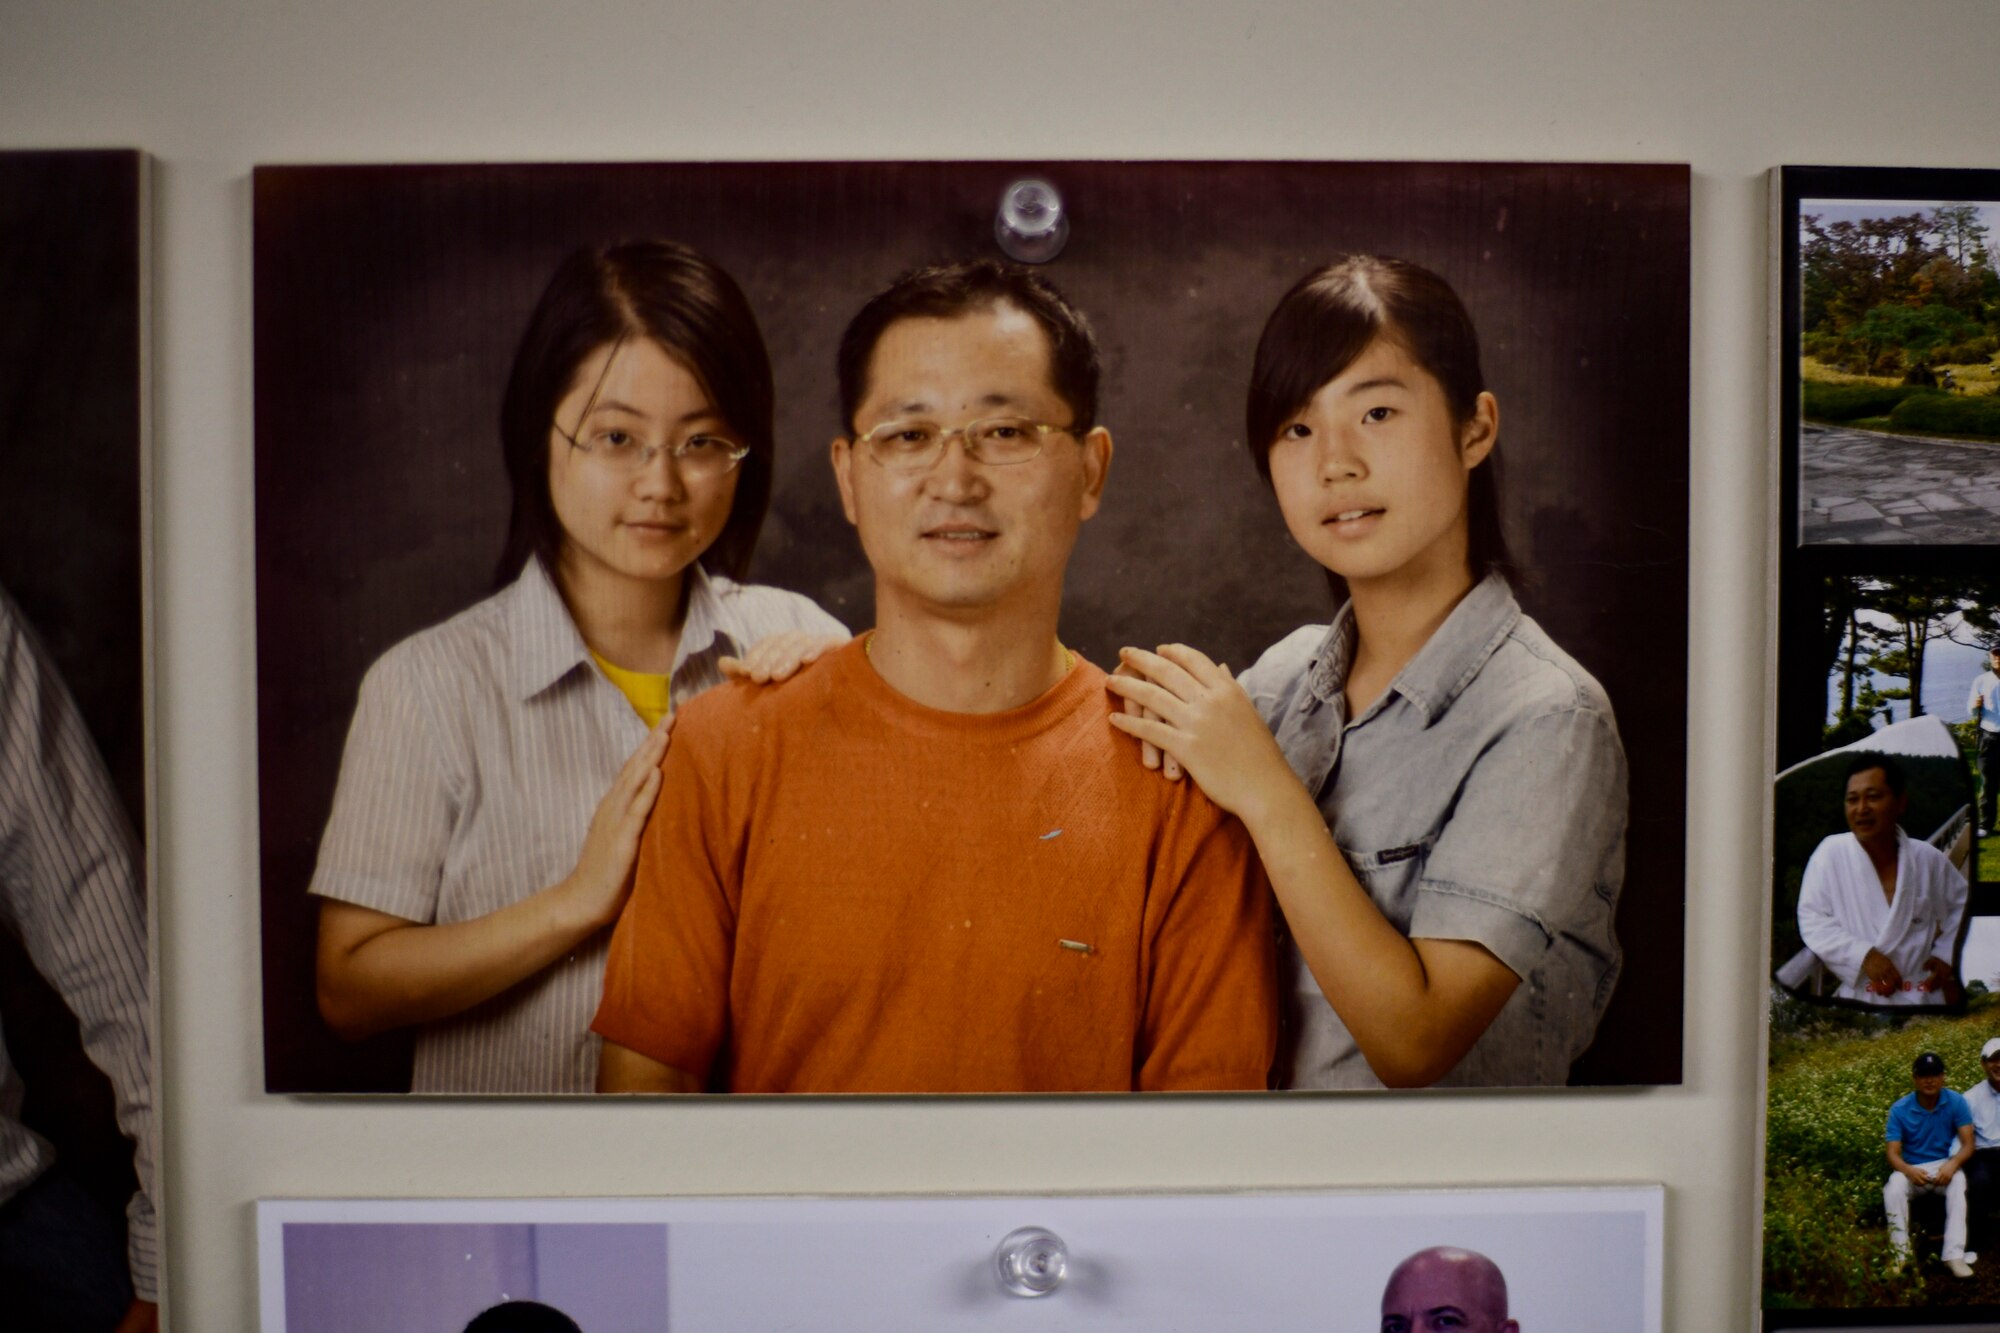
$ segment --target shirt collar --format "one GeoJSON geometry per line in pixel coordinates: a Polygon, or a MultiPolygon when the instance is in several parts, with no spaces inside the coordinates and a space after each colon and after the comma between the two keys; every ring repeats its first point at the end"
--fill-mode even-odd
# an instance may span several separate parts
{"type": "MultiPolygon", "coordinates": [[[[549,573],[538,557],[530,556],[517,580],[505,591],[507,631],[514,647],[511,685],[516,698],[525,701],[550,688],[580,666],[590,664],[590,653],[549,573]]],[[[685,618],[673,669],[676,674],[686,659],[719,646],[722,652],[740,653],[742,646],[724,626],[719,591],[699,562],[687,566],[685,618]]]]}
{"type": "MultiPolygon", "coordinates": [[[[1422,715],[1427,726],[1446,711],[1517,624],[1522,613],[1504,576],[1491,572],[1464,597],[1414,657],[1392,681],[1388,692],[1407,699],[1422,715]]],[[[1311,678],[1311,689],[1324,701],[1333,702],[1344,690],[1356,643],[1351,601],[1341,607],[1323,639],[1311,678]]]]}
{"type": "Polygon", "coordinates": [[[511,685],[515,699],[525,701],[546,690],[589,659],[589,652],[541,558],[531,554],[517,580],[506,590],[506,629],[513,648],[511,685]]]}
{"type": "Polygon", "coordinates": [[[739,655],[744,647],[724,625],[719,591],[711,577],[698,561],[686,568],[687,592],[686,610],[674,667],[676,674],[684,661],[719,644],[722,652],[739,655]]]}

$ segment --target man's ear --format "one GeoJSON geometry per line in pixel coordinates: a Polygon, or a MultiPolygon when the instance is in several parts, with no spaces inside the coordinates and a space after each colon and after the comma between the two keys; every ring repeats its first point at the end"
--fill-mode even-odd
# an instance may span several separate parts
{"type": "Polygon", "coordinates": [[[1112,438],[1108,430],[1100,426],[1090,430],[1080,442],[1084,472],[1084,485],[1080,517],[1087,520],[1097,512],[1110,468],[1113,451],[1112,438]]]}
{"type": "Polygon", "coordinates": [[[844,514],[850,525],[856,525],[856,516],[850,472],[853,461],[853,446],[851,441],[844,437],[835,437],[830,446],[830,457],[841,498],[844,514]]]}
{"type": "Polygon", "coordinates": [[[1485,460],[1496,444],[1499,426],[1499,411],[1496,398],[1489,392],[1481,392],[1475,401],[1473,410],[1462,428],[1461,451],[1464,468],[1469,471],[1485,460]]]}

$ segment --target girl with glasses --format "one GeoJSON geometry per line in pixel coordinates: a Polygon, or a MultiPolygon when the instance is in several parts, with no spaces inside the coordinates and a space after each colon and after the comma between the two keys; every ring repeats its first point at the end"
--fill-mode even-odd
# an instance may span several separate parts
{"type": "Polygon", "coordinates": [[[575,253],[557,270],[522,333],[501,407],[501,442],[514,500],[494,596],[390,649],[364,679],[311,889],[321,900],[317,967],[319,1008],[335,1031],[348,1038],[416,1025],[415,1092],[586,1092],[594,1088],[599,1041],[587,1031],[600,995],[608,931],[628,894],[639,837],[657,792],[673,706],[712,685],[750,644],[787,630],[845,636],[840,624],[800,595],[742,583],[772,486],[773,390],[768,356],[752,310],[731,277],[697,253],[670,241],[641,241],[575,253]]]}
{"type": "Polygon", "coordinates": [[[1240,817],[1256,843],[1286,920],[1288,1026],[1275,1081],[1285,1088],[1561,1084],[1592,1037],[1620,968],[1613,920],[1623,875],[1626,763],[1609,702],[1597,682],[1519,609],[1497,499],[1499,404],[1483,383],[1473,322],[1456,293],[1437,273],[1397,259],[1350,255],[1301,279],[1270,315],[1255,355],[1245,437],[1297,544],[1326,570],[1340,607],[1330,625],[1305,626],[1271,648],[1241,679],[1189,646],[1126,651],[1112,690],[1146,712],[1111,720],[1193,777],[1211,798],[1240,817]]]}

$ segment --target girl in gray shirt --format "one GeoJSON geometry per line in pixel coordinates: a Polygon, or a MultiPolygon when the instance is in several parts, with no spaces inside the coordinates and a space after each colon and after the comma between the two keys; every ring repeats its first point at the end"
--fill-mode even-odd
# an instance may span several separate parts
{"type": "Polygon", "coordinates": [[[1148,712],[1111,720],[1193,776],[1211,798],[1240,817],[1259,848],[1290,933],[1287,1036],[1273,1080],[1284,1088],[1559,1085],[1591,1039],[1620,969],[1613,924],[1623,868],[1627,805],[1625,756],[1604,690],[1515,603],[1497,496],[1499,404],[1484,387],[1473,323],[1456,293],[1438,274],[1402,260],[1350,255],[1301,279],[1270,316],[1256,352],[1245,437],[1297,543],[1325,569],[1344,602],[1331,625],[1303,627],[1268,650],[1240,681],[1194,648],[1126,649],[1113,690],[1148,712]]]}

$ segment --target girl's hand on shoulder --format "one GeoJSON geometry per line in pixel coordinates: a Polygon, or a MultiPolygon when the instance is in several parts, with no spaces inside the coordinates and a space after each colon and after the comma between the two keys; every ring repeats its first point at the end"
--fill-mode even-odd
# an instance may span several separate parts
{"type": "Polygon", "coordinates": [[[767,636],[750,647],[741,658],[726,655],[717,664],[725,680],[767,684],[781,682],[817,660],[825,653],[850,641],[843,637],[820,634],[806,630],[788,630],[767,636]]]}
{"type": "MultiPolygon", "coordinates": [[[[1183,775],[1178,761],[1169,755],[1164,755],[1156,745],[1148,741],[1141,741],[1141,758],[1143,767],[1159,771],[1168,781],[1178,781],[1183,775]]],[[[1126,715],[1157,721],[1157,715],[1132,699],[1121,699],[1121,707],[1126,715]]],[[[1139,673],[1122,660],[1111,674],[1125,678],[1137,678],[1139,673]]]]}
{"type": "Polygon", "coordinates": [[[1118,698],[1147,710],[1152,716],[1114,713],[1110,720],[1115,728],[1156,747],[1186,770],[1214,802],[1247,821],[1270,793],[1299,785],[1256,707],[1228,669],[1194,648],[1174,643],[1162,646],[1156,654],[1133,648],[1121,649],[1121,672],[1107,679],[1107,686],[1118,698]]]}
{"type": "Polygon", "coordinates": [[[630,893],[640,839],[661,786],[661,767],[674,721],[671,714],[652,729],[622,767],[593,814],[578,861],[567,882],[576,909],[593,929],[613,925],[630,893]]]}

